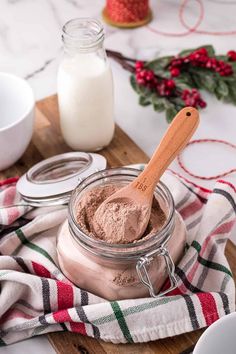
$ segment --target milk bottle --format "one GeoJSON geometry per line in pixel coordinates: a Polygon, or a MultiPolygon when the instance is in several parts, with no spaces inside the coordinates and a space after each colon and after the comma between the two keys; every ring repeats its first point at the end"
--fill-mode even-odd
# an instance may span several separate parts
{"type": "Polygon", "coordinates": [[[99,150],[108,145],[113,137],[114,129],[113,110],[114,106],[113,93],[113,85],[111,69],[103,47],[104,35],[104,31],[102,26],[99,21],[91,19],[75,19],[66,23],[63,29],[62,39],[64,44],[65,55],[59,67],[58,74],[58,97],[60,117],[60,123],[62,134],[66,143],[74,150],[93,151],[99,150]]]}

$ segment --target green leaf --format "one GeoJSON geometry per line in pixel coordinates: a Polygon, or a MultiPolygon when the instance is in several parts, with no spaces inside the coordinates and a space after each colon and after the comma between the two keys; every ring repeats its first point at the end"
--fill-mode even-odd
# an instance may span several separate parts
{"type": "Polygon", "coordinates": [[[217,97],[221,99],[222,98],[226,98],[229,94],[229,89],[227,84],[222,80],[218,80],[218,82],[216,88],[217,97]]]}
{"type": "Polygon", "coordinates": [[[177,110],[179,110],[184,107],[185,107],[185,104],[183,100],[179,97],[172,97],[170,98],[171,104],[172,102],[175,106],[177,110]]]}
{"type": "Polygon", "coordinates": [[[223,60],[224,62],[228,62],[228,58],[229,59],[227,55],[218,55],[214,57],[218,60],[223,60]]]}
{"type": "Polygon", "coordinates": [[[232,86],[230,86],[229,89],[229,101],[236,105],[236,85],[232,86]]]}
{"type": "Polygon", "coordinates": [[[175,82],[177,87],[182,90],[186,89],[190,89],[190,88],[194,87],[194,83],[191,76],[187,73],[182,73],[179,77],[175,78],[175,82]]]}
{"type": "Polygon", "coordinates": [[[146,68],[147,67],[152,70],[156,73],[156,71],[162,71],[167,67],[169,63],[173,58],[173,56],[165,56],[167,57],[162,57],[151,61],[146,64],[146,68]]]}
{"type": "Polygon", "coordinates": [[[151,96],[151,100],[154,110],[158,112],[161,112],[165,110],[165,98],[163,98],[157,95],[158,94],[154,94],[151,96]]]}
{"type": "Polygon", "coordinates": [[[216,78],[210,74],[206,75],[202,75],[201,80],[203,88],[204,88],[209,91],[209,92],[214,93],[216,86],[217,85],[216,78]]]}
{"type": "Polygon", "coordinates": [[[226,76],[223,78],[223,82],[224,81],[228,83],[233,86],[236,86],[236,76],[232,75],[233,76],[226,76]]]}
{"type": "Polygon", "coordinates": [[[202,88],[203,88],[212,93],[214,93],[216,88],[217,82],[217,75],[216,75],[207,69],[195,67],[190,69],[191,74],[193,79],[195,83],[195,87],[199,89],[202,88]]]}
{"type": "Polygon", "coordinates": [[[131,75],[130,80],[131,85],[135,92],[136,90],[137,94],[139,92],[138,88],[138,84],[137,83],[134,75],[131,75]]]}
{"type": "Polygon", "coordinates": [[[177,111],[175,107],[173,106],[169,106],[166,110],[166,119],[169,124],[173,119],[177,113],[177,111]]]}
{"type": "Polygon", "coordinates": [[[147,106],[151,104],[151,100],[149,96],[140,96],[139,99],[139,104],[142,106],[147,106]]]}
{"type": "Polygon", "coordinates": [[[199,89],[202,88],[202,81],[200,76],[198,75],[192,75],[192,78],[194,83],[192,87],[195,88],[199,89]]]}
{"type": "Polygon", "coordinates": [[[232,66],[234,73],[235,76],[236,74],[236,61],[234,62],[230,62],[228,63],[232,66]]]}

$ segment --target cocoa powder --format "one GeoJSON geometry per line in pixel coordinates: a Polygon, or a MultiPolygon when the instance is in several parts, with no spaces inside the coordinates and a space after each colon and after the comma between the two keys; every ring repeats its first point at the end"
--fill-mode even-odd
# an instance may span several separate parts
{"type": "MultiPolygon", "coordinates": [[[[76,213],[77,221],[82,231],[91,237],[104,240],[104,230],[100,230],[98,233],[98,227],[94,223],[94,215],[99,206],[111,195],[123,187],[123,185],[109,184],[110,185],[99,186],[89,190],[85,192],[78,203],[76,207],[76,213]]],[[[166,220],[166,216],[164,212],[161,208],[157,200],[154,197],[153,200],[150,218],[147,228],[142,237],[143,238],[150,237],[155,234],[161,229],[164,224],[166,220]]],[[[104,219],[110,229],[110,235],[115,234],[115,232],[117,225],[115,221],[109,218],[109,212],[104,219]]],[[[127,243],[127,241],[125,235],[116,236],[115,239],[106,239],[106,242],[111,243],[127,243]]],[[[125,209],[119,214],[125,216],[125,209]]],[[[118,218],[118,223],[123,221],[118,218]]],[[[111,207],[117,208],[117,206],[115,205],[111,207]]]]}

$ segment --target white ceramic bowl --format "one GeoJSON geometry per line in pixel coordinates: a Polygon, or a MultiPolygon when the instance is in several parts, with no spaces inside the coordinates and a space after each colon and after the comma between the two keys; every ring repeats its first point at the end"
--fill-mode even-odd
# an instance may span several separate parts
{"type": "Polygon", "coordinates": [[[34,118],[34,108],[35,102],[33,92],[29,84],[23,79],[11,74],[0,72],[0,171],[4,170],[16,162],[24,153],[32,137],[34,118]]]}
{"type": "Polygon", "coordinates": [[[236,313],[232,313],[221,318],[215,322],[209,327],[207,329],[200,338],[195,347],[193,354],[236,354],[236,313]]]}

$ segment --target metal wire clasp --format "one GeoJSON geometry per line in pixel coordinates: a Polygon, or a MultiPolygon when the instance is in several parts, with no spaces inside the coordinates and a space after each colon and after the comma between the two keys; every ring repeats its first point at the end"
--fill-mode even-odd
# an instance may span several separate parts
{"type": "Polygon", "coordinates": [[[159,297],[164,295],[177,287],[177,282],[176,278],[174,274],[175,268],[174,264],[169,254],[168,250],[164,247],[160,246],[157,250],[152,251],[148,253],[144,256],[139,259],[136,265],[136,269],[141,282],[146,286],[148,287],[151,296],[154,297],[159,297]],[[156,293],[147,271],[146,265],[150,264],[156,256],[163,256],[164,258],[168,274],[170,281],[170,287],[167,289],[157,294],[156,293]]]}

